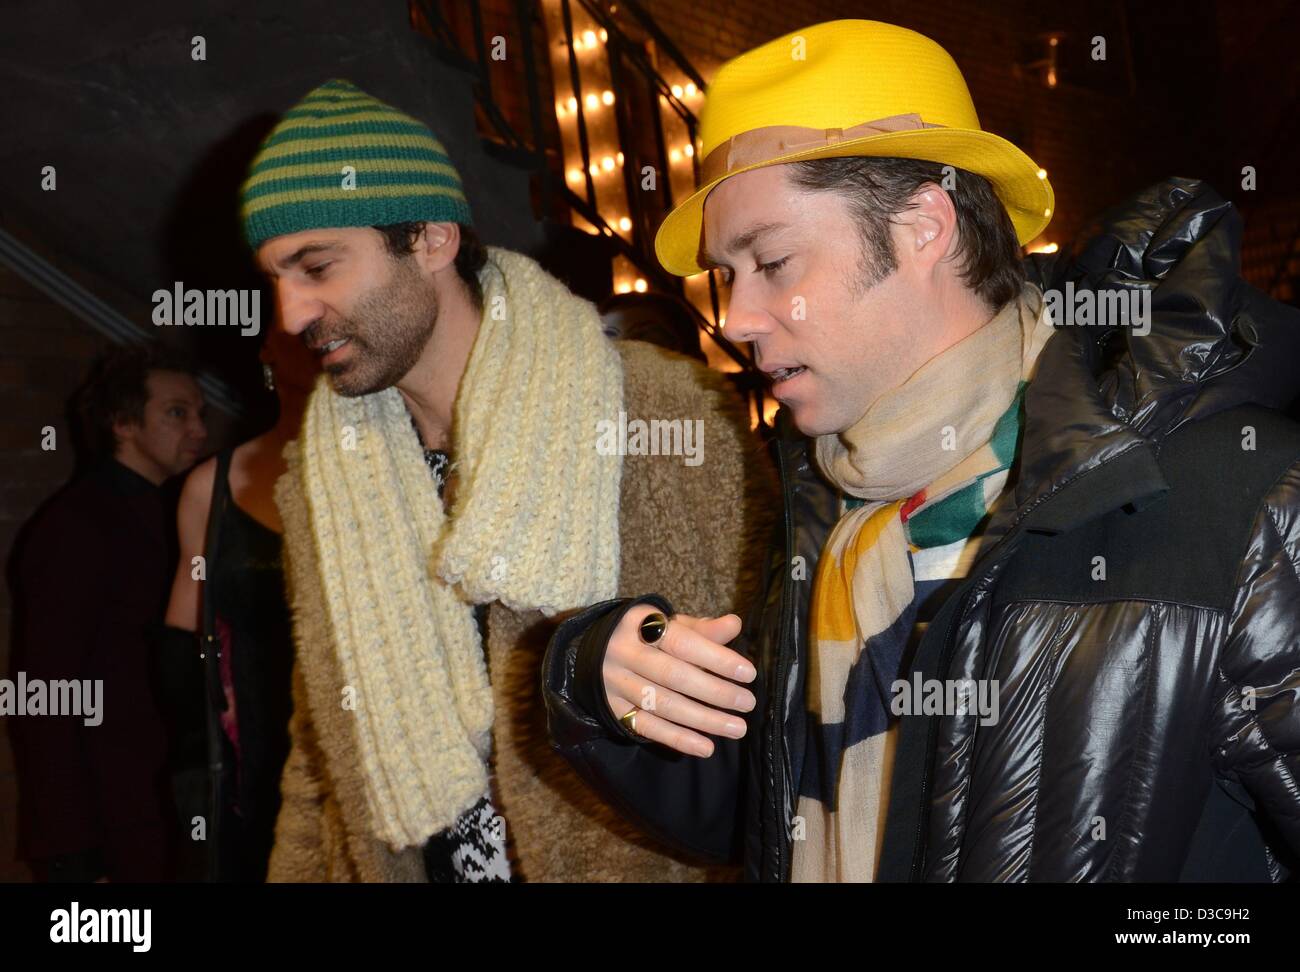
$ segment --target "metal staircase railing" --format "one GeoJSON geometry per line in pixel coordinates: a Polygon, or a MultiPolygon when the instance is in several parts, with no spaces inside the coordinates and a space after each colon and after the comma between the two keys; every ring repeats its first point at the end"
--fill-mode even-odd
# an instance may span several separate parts
{"type": "MultiPolygon", "coordinates": [[[[4,230],[0,229],[0,260],[20,276],[101,334],[119,344],[147,344],[151,340],[147,332],[134,324],[125,316],[89,291],[4,230]]],[[[197,376],[207,404],[234,418],[243,418],[245,409],[238,394],[225,382],[211,373],[201,371],[197,376]]]]}
{"type": "MultiPolygon", "coordinates": [[[[409,0],[438,47],[439,56],[473,74],[476,102],[490,128],[490,135],[537,175],[543,213],[556,198],[596,228],[654,289],[685,296],[683,280],[661,268],[654,254],[652,230],[673,204],[668,151],[660,112],[653,112],[655,156],[649,159],[633,144],[626,110],[617,114],[620,148],[627,161],[622,168],[633,231],[629,241],[603,218],[597,206],[583,88],[575,51],[574,8],[578,8],[605,31],[614,103],[622,107],[633,83],[645,85],[682,120],[694,146],[699,122],[637,40],[632,38],[602,0],[558,0],[568,56],[567,80],[574,96],[583,178],[583,193],[575,192],[563,175],[563,147],[549,138],[543,122],[543,105],[555,105],[555,90],[544,93],[535,55],[536,21],[542,14],[540,0],[514,0],[511,11],[523,57],[528,99],[530,139],[515,131],[495,95],[481,0],[452,0],[461,14],[468,10],[473,32],[473,58],[464,51],[467,45],[444,10],[445,0],[409,0]],[[648,161],[660,175],[657,193],[636,191],[632,174],[648,161]],[[558,174],[551,164],[553,156],[562,162],[558,174]]],[[[708,275],[710,318],[686,299],[698,326],[741,367],[737,382],[756,400],[762,416],[762,382],[749,353],[726,340],[717,322],[721,319],[717,276],[712,271],[708,275]]],[[[705,81],[637,0],[617,0],[617,4],[681,73],[703,91],[705,81]]],[[[691,155],[695,185],[700,174],[698,152],[691,155]]],[[[650,119],[638,118],[634,122],[644,125],[650,119]]]]}

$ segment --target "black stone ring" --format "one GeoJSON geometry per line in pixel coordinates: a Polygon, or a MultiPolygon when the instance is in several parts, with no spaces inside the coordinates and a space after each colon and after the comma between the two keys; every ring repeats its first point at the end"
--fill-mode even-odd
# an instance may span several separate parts
{"type": "Polygon", "coordinates": [[[669,619],[662,613],[657,611],[646,616],[639,625],[639,635],[644,644],[651,645],[657,644],[663,636],[669,619]]]}

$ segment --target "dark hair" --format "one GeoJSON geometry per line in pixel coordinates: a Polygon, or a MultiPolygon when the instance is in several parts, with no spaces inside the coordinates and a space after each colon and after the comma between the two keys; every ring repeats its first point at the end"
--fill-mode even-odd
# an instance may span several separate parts
{"type": "Polygon", "coordinates": [[[188,356],[181,352],[159,345],[116,346],[101,354],[95,361],[87,378],[78,390],[75,401],[75,410],[82,439],[92,456],[98,458],[112,455],[118,447],[113,427],[116,422],[142,424],[149,393],[147,382],[149,375],[156,371],[175,371],[193,375],[195,370],[188,356]]]}
{"type": "MultiPolygon", "coordinates": [[[[460,245],[455,260],[456,270],[469,291],[476,307],[482,309],[483,299],[482,288],[477,275],[487,260],[487,252],[473,228],[466,224],[457,223],[460,233],[460,245]]],[[[405,222],[373,227],[383,235],[388,252],[395,257],[406,256],[413,252],[415,244],[425,229],[425,222],[405,222]]]]}
{"type": "Polygon", "coordinates": [[[947,190],[956,211],[961,275],[968,285],[996,311],[1019,293],[1025,279],[1017,236],[1009,216],[986,178],[968,171],[923,160],[850,156],[791,162],[791,179],[797,187],[818,191],[834,191],[844,196],[857,220],[863,244],[862,268],[868,287],[898,268],[889,228],[894,216],[906,210],[909,200],[924,183],[931,182],[943,187],[946,179],[955,186],[947,190]]]}
{"type": "Polygon", "coordinates": [[[685,300],[674,294],[651,291],[645,292],[630,291],[609,296],[598,305],[598,312],[601,316],[605,335],[616,340],[634,340],[654,344],[701,361],[708,361],[700,346],[699,327],[694,310],[685,300]],[[624,316],[621,324],[613,319],[616,314],[624,316]]]}

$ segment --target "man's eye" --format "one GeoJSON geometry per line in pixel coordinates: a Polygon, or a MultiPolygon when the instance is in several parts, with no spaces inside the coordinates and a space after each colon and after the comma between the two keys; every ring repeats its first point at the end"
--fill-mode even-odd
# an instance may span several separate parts
{"type": "Polygon", "coordinates": [[[785,257],[778,260],[767,263],[759,263],[756,269],[768,275],[772,275],[776,272],[788,261],[789,257],[785,257]]]}
{"type": "Polygon", "coordinates": [[[326,263],[318,264],[305,269],[305,273],[312,278],[319,278],[330,264],[326,263]]]}
{"type": "Polygon", "coordinates": [[[173,407],[170,411],[171,417],[179,418],[183,418],[186,414],[184,409],[180,407],[173,407]]]}

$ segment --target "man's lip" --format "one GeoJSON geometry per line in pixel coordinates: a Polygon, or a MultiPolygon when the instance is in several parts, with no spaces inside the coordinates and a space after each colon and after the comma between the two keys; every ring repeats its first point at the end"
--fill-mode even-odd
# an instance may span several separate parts
{"type": "MultiPolygon", "coordinates": [[[[327,367],[332,363],[338,361],[339,357],[348,352],[351,346],[351,338],[336,339],[344,342],[330,352],[319,351],[320,360],[322,367],[327,367]]],[[[333,342],[325,342],[328,344],[333,342]]]]}
{"type": "Polygon", "coordinates": [[[792,366],[795,367],[803,367],[803,370],[794,375],[782,380],[773,380],[772,389],[772,396],[782,401],[782,393],[787,390],[791,383],[797,380],[807,374],[808,370],[806,366],[792,366]]]}
{"type": "Polygon", "coordinates": [[[800,368],[807,370],[807,366],[796,364],[786,364],[788,365],[768,366],[763,366],[760,370],[770,378],[774,378],[776,373],[782,371],[800,368]]]}
{"type": "Polygon", "coordinates": [[[332,338],[312,344],[308,344],[308,348],[318,355],[326,353],[324,349],[329,345],[337,341],[348,342],[350,338],[342,336],[332,338]]]}

